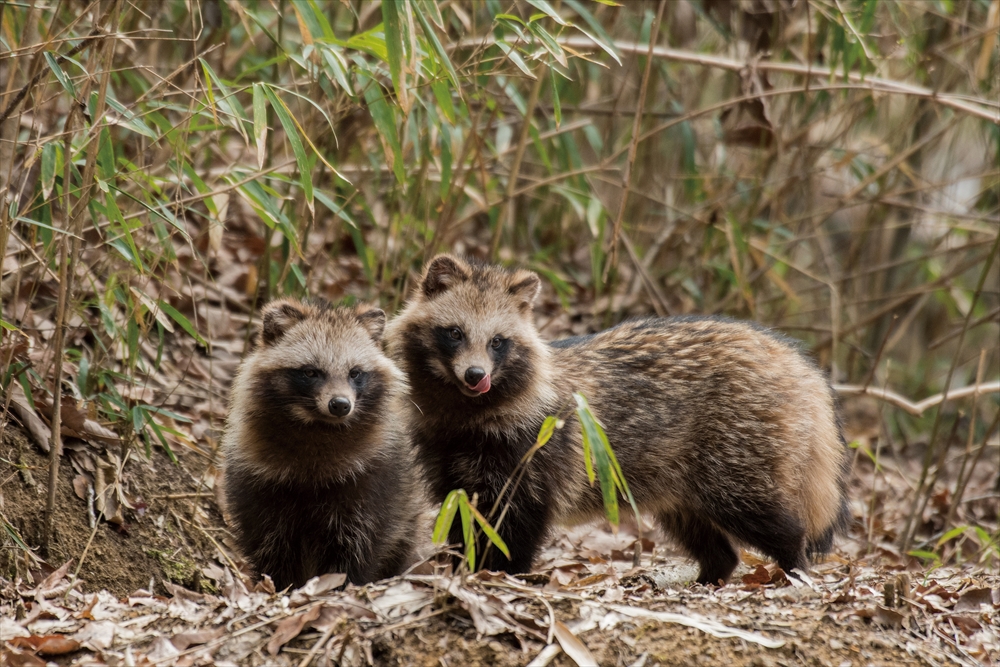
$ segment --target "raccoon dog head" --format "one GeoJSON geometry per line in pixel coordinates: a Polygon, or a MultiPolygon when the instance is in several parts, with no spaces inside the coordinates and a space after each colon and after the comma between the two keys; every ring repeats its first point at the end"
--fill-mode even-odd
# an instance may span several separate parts
{"type": "Polygon", "coordinates": [[[383,310],[369,306],[331,307],[324,303],[309,303],[283,299],[270,302],[263,310],[257,346],[246,362],[258,413],[280,414],[283,424],[289,421],[302,425],[334,425],[345,426],[383,418],[385,397],[401,384],[400,372],[385,356],[379,346],[386,320],[383,310]]]}
{"type": "Polygon", "coordinates": [[[518,394],[527,387],[538,363],[538,348],[541,343],[533,322],[532,307],[540,289],[540,280],[535,273],[525,270],[509,270],[495,266],[469,263],[450,255],[438,255],[427,265],[418,290],[399,317],[391,326],[390,351],[402,356],[413,381],[415,375],[422,379],[429,374],[453,387],[466,397],[493,403],[518,394]]]}

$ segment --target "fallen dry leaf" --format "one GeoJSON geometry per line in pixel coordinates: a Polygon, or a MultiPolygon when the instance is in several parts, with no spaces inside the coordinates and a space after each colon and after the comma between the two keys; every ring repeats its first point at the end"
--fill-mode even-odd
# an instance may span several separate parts
{"type": "Polygon", "coordinates": [[[180,633],[171,638],[171,642],[178,651],[183,651],[193,645],[198,645],[207,643],[222,636],[224,632],[224,625],[217,628],[191,632],[180,633]]]}
{"type": "Polygon", "coordinates": [[[66,637],[62,635],[32,635],[28,637],[17,637],[9,643],[15,647],[31,649],[42,655],[61,655],[75,651],[81,647],[80,642],[66,637]]]}
{"type": "Polygon", "coordinates": [[[316,620],[319,616],[322,608],[318,605],[303,612],[282,620],[277,626],[274,633],[268,642],[266,648],[269,654],[273,656],[277,654],[284,645],[299,635],[306,623],[316,620]]]}
{"type": "Polygon", "coordinates": [[[12,649],[10,650],[0,650],[0,667],[46,667],[46,662],[31,653],[26,653],[12,649]]]}
{"type": "Polygon", "coordinates": [[[988,588],[971,588],[963,592],[954,607],[954,611],[959,612],[969,611],[976,612],[980,610],[981,605],[988,605],[992,604],[992,591],[988,588]]]}
{"type": "Polygon", "coordinates": [[[11,409],[28,431],[36,445],[45,453],[50,452],[51,429],[33,410],[20,384],[15,382],[11,383],[12,391],[11,409]]]}
{"type": "Polygon", "coordinates": [[[771,575],[763,564],[758,564],[753,572],[743,575],[742,580],[743,584],[752,588],[757,588],[771,583],[771,575]]]}
{"type": "Polygon", "coordinates": [[[580,667],[597,667],[598,664],[596,659],[590,651],[582,642],[563,622],[556,620],[554,626],[554,634],[562,650],[580,667]]]}
{"type": "Polygon", "coordinates": [[[897,628],[901,626],[904,619],[904,615],[894,610],[886,608],[880,605],[877,605],[873,614],[873,618],[884,626],[897,628]]]}

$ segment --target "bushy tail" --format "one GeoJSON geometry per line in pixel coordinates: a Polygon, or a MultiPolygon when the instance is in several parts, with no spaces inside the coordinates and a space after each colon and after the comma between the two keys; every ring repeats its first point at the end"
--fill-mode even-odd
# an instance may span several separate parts
{"type": "Polygon", "coordinates": [[[840,494],[840,502],[837,515],[833,523],[817,536],[808,540],[807,547],[807,552],[810,557],[822,555],[830,551],[835,534],[845,534],[851,523],[851,516],[848,504],[847,493],[847,488],[852,460],[844,436],[839,411],[837,411],[837,422],[838,437],[843,447],[843,457],[839,482],[840,494]]]}

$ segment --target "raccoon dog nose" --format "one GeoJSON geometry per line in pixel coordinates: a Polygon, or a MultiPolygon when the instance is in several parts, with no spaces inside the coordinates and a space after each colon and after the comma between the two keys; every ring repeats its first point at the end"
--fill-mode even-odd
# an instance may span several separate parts
{"type": "Polygon", "coordinates": [[[336,417],[345,417],[351,412],[352,406],[351,401],[345,397],[336,397],[330,400],[328,407],[331,414],[336,417]]]}
{"type": "Polygon", "coordinates": [[[476,386],[487,374],[483,368],[477,367],[469,367],[466,371],[464,377],[466,383],[470,386],[476,386]]]}

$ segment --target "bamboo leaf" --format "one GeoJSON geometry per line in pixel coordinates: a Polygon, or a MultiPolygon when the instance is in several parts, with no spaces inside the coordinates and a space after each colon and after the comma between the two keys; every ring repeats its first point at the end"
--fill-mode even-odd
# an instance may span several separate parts
{"type": "Polygon", "coordinates": [[[467,562],[470,569],[474,568],[476,551],[473,526],[472,513],[472,509],[469,499],[464,490],[459,490],[458,494],[459,502],[459,511],[461,518],[463,533],[463,540],[465,544],[467,562]]]}
{"type": "Polygon", "coordinates": [[[62,171],[62,146],[53,140],[45,144],[42,149],[41,164],[41,185],[43,197],[48,200],[54,187],[56,175],[62,171]]]}
{"type": "Polygon", "coordinates": [[[501,40],[495,42],[495,45],[502,50],[505,54],[525,75],[532,79],[536,78],[521,56],[515,48],[501,40]]]}
{"type": "Polygon", "coordinates": [[[400,106],[404,114],[409,112],[409,103],[403,77],[402,63],[404,58],[404,49],[399,14],[398,0],[383,0],[381,6],[387,56],[392,80],[400,106]]]}
{"type": "MultiPolygon", "coordinates": [[[[221,95],[218,101],[218,106],[222,109],[227,124],[237,130],[243,138],[246,145],[250,147],[250,141],[243,124],[249,124],[249,120],[246,116],[241,105],[236,103],[234,95],[218,76],[208,63],[202,58],[198,58],[208,79],[219,88],[221,95]]],[[[212,86],[207,84],[207,90],[212,100],[212,86]]]]}
{"type": "Polygon", "coordinates": [[[570,24],[563,19],[547,0],[526,0],[527,2],[541,11],[561,25],[566,26],[570,26],[570,24]]]}
{"type": "Polygon", "coordinates": [[[205,347],[209,347],[207,342],[198,332],[191,323],[189,319],[164,300],[158,300],[157,303],[161,310],[165,313],[200,344],[205,347]]]}
{"type": "Polygon", "coordinates": [[[480,526],[487,538],[510,560],[511,556],[508,547],[501,537],[482,514],[476,508],[469,506],[476,521],[480,526]]]}
{"type": "Polygon", "coordinates": [[[448,54],[425,15],[425,8],[434,7],[428,13],[438,12],[438,18],[440,18],[439,10],[434,3],[427,0],[416,0],[414,4],[414,13],[420,23],[425,36],[429,42],[438,60],[445,69],[454,89],[461,98],[462,93],[457,74],[448,54]]]}
{"type": "Polygon", "coordinates": [[[562,115],[561,104],[558,89],[555,68],[550,68],[551,85],[552,89],[553,113],[556,126],[558,129],[561,125],[562,115]]]}
{"type": "Polygon", "coordinates": [[[65,72],[60,65],[57,59],[53,53],[46,51],[44,55],[47,64],[64,90],[72,97],[77,97],[77,92],[71,78],[65,72]]]}
{"type": "Polygon", "coordinates": [[[263,169],[266,156],[267,116],[265,104],[266,96],[262,84],[256,82],[253,86],[253,96],[254,134],[257,151],[258,168],[263,169]]]}
{"type": "Polygon", "coordinates": [[[433,543],[440,544],[447,542],[449,532],[454,520],[458,507],[459,500],[458,495],[458,490],[452,490],[446,497],[441,506],[435,524],[432,536],[433,543]]]}
{"type": "Polygon", "coordinates": [[[387,162],[391,162],[393,171],[399,183],[405,186],[405,174],[403,166],[402,150],[397,132],[396,121],[392,109],[385,98],[381,87],[373,78],[365,90],[365,98],[381,142],[387,162]]]}
{"type": "Polygon", "coordinates": [[[308,160],[297,128],[298,124],[293,118],[291,112],[285,104],[273,91],[270,86],[263,86],[265,92],[284,129],[292,148],[298,166],[301,184],[306,198],[306,202],[310,212],[314,214],[314,199],[311,166],[308,160]]]}

